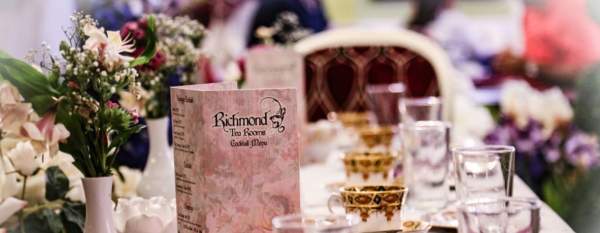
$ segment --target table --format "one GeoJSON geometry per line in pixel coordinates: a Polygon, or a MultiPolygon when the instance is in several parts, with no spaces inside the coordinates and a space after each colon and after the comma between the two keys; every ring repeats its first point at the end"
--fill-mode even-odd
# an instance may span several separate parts
{"type": "MultiPolygon", "coordinates": [[[[304,212],[315,212],[322,213],[327,210],[326,205],[329,195],[325,185],[336,182],[343,181],[345,178],[343,167],[340,161],[331,160],[324,163],[309,165],[301,167],[300,174],[301,204],[304,212]]],[[[541,233],[575,233],[547,204],[542,202],[541,213],[541,233]]],[[[533,197],[538,198],[535,194],[520,178],[516,177],[514,181],[514,197],[533,197]]]]}

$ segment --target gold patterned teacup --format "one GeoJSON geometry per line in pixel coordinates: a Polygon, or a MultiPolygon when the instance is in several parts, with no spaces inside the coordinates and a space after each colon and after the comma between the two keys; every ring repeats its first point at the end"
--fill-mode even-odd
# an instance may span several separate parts
{"type": "Polygon", "coordinates": [[[361,127],[357,129],[359,135],[363,144],[368,148],[372,148],[378,146],[384,146],[385,148],[389,148],[395,133],[393,126],[367,126],[365,127],[361,127]]]}
{"type": "Polygon", "coordinates": [[[373,185],[390,184],[394,181],[391,173],[395,159],[390,152],[374,151],[370,151],[351,151],[346,153],[343,159],[347,181],[346,183],[352,185],[373,185]]]}
{"type": "Polygon", "coordinates": [[[366,112],[330,112],[332,113],[328,114],[328,119],[335,121],[339,121],[344,127],[351,128],[355,128],[364,127],[369,125],[371,121],[371,117],[370,113],[366,112]]]}
{"type": "Polygon", "coordinates": [[[333,207],[340,204],[344,207],[346,214],[356,215],[360,217],[361,221],[358,227],[360,232],[371,231],[385,231],[398,229],[402,229],[401,212],[403,206],[407,195],[407,188],[397,185],[375,185],[373,186],[346,186],[340,190],[340,194],[334,194],[329,198],[328,205],[329,211],[334,213],[333,207]]]}

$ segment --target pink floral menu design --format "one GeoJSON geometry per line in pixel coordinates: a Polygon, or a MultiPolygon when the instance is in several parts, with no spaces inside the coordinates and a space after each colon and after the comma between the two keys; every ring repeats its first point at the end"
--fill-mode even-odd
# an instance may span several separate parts
{"type": "Polygon", "coordinates": [[[234,83],[173,87],[171,91],[174,153],[175,157],[178,223],[179,233],[234,233],[271,232],[271,219],[278,215],[293,213],[300,211],[298,144],[296,93],[294,89],[235,90],[234,83]]]}

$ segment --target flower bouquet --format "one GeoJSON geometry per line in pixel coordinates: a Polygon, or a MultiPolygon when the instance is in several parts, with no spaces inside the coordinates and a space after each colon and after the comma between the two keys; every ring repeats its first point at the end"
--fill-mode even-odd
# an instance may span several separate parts
{"type": "Polygon", "coordinates": [[[174,165],[171,149],[168,143],[168,129],[170,106],[170,87],[185,84],[190,84],[196,81],[194,77],[198,69],[198,62],[201,56],[200,43],[204,35],[204,27],[199,23],[186,17],[172,17],[162,14],[145,16],[137,21],[126,23],[121,30],[121,36],[125,38],[131,34],[135,48],[131,55],[135,57],[139,56],[144,50],[148,40],[156,40],[156,53],[149,63],[135,67],[139,75],[141,99],[133,93],[126,91],[120,91],[121,105],[132,111],[138,112],[146,118],[150,142],[148,158],[137,192],[143,197],[149,198],[155,196],[162,196],[168,198],[175,198],[174,165]],[[155,19],[156,34],[147,34],[149,16],[155,19]]]}
{"type": "MultiPolygon", "coordinates": [[[[32,58],[39,56],[39,70],[28,64],[10,57],[0,51],[0,79],[10,82],[31,105],[34,111],[49,122],[58,122],[65,127],[57,126],[59,130],[47,130],[41,135],[52,136],[62,128],[69,132],[70,136],[58,145],[59,150],[72,156],[74,164],[85,177],[83,183],[87,202],[86,209],[86,232],[114,232],[110,209],[112,203],[110,199],[112,184],[112,166],[120,146],[128,140],[129,136],[141,130],[143,126],[138,124],[137,113],[129,111],[115,102],[117,94],[125,89],[135,95],[139,95],[141,89],[138,80],[138,72],[134,67],[146,64],[155,54],[155,40],[150,36],[143,52],[136,58],[126,55],[134,51],[130,38],[122,39],[119,32],[105,30],[97,26],[97,22],[89,16],[77,13],[72,18],[73,26],[66,34],[67,38],[59,45],[60,57],[53,56],[46,51],[39,54],[34,54],[32,58]],[[107,227],[90,227],[95,225],[107,227]]],[[[154,18],[149,17],[146,33],[150,35],[154,33],[154,18]]]]}
{"type": "Polygon", "coordinates": [[[205,32],[204,27],[196,21],[184,16],[173,18],[162,14],[146,16],[137,21],[126,23],[121,30],[121,37],[132,36],[135,50],[130,54],[134,57],[139,56],[144,50],[148,40],[156,40],[156,53],[147,64],[135,67],[138,72],[143,94],[141,100],[128,92],[121,92],[121,102],[124,107],[138,111],[147,118],[153,119],[166,117],[170,110],[170,102],[169,87],[174,85],[191,84],[195,81],[194,76],[197,71],[197,64],[201,55],[200,44],[205,32]],[[155,26],[156,30],[155,34],[147,34],[149,16],[156,19],[155,26]]]}
{"type": "Polygon", "coordinates": [[[73,158],[69,155],[59,150],[59,142],[67,140],[69,133],[63,124],[55,124],[54,114],[50,113],[40,118],[32,108],[31,103],[25,103],[17,90],[11,85],[5,82],[0,82],[0,228],[6,228],[12,232],[81,232],[83,219],[83,195],[81,179],[84,175],[72,164],[73,158]]]}
{"type": "Polygon", "coordinates": [[[568,199],[573,197],[571,191],[592,167],[596,167],[600,161],[600,154],[598,141],[595,135],[588,134],[576,128],[572,121],[573,111],[566,97],[557,89],[551,89],[544,92],[540,92],[533,89],[525,82],[510,82],[504,87],[501,102],[502,115],[499,124],[484,140],[490,144],[504,144],[516,146],[517,172],[532,189],[560,214],[564,216],[568,211],[568,199]]]}

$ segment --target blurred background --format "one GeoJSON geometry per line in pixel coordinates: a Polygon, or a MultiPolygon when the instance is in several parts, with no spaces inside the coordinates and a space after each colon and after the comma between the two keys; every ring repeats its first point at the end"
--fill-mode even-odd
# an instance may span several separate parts
{"type": "MultiPolygon", "coordinates": [[[[412,31],[427,37],[444,50],[456,72],[449,75],[468,81],[470,101],[484,107],[494,123],[489,127],[485,120],[470,122],[480,138],[488,143],[516,145],[519,163],[518,173],[528,185],[578,232],[596,232],[600,225],[596,220],[600,217],[600,177],[598,145],[600,130],[600,1],[596,0],[293,0],[63,0],[59,1],[37,0],[1,0],[0,5],[0,48],[18,58],[26,57],[31,48],[38,48],[41,42],[57,46],[64,36],[63,32],[70,24],[69,17],[73,11],[83,11],[98,19],[102,26],[110,30],[119,30],[128,22],[138,19],[147,13],[162,13],[170,15],[186,15],[201,22],[208,30],[202,42],[205,60],[198,63],[202,67],[198,82],[217,82],[227,80],[243,80],[244,72],[243,60],[251,48],[269,43],[291,47],[298,41],[320,32],[335,29],[355,28],[384,31],[412,31]]],[[[147,144],[137,142],[147,141],[147,135],[141,133],[124,149],[121,164],[141,169],[146,164],[147,144]]],[[[472,112],[465,111],[454,114],[468,118],[472,112]]]]}

